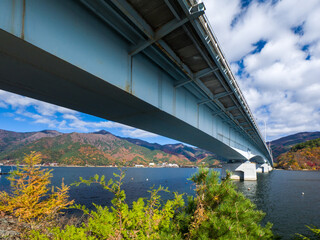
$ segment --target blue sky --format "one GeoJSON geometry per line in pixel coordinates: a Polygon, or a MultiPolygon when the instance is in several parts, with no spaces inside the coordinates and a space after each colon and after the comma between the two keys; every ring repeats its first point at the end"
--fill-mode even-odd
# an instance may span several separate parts
{"type": "Polygon", "coordinates": [[[62,132],[94,132],[104,129],[118,136],[125,137],[137,138],[152,142],[156,142],[162,144],[177,143],[177,141],[138,129],[133,128],[125,125],[109,121],[93,116],[68,109],[29,98],[15,94],[0,90],[0,109],[1,129],[20,132],[40,131],[45,129],[56,130],[62,132]]]}
{"type": "Polygon", "coordinates": [[[320,0],[308,0],[304,1],[298,0],[230,0],[226,1],[216,0],[206,0],[205,4],[207,9],[206,13],[216,34],[243,93],[260,126],[260,130],[264,133],[264,122],[267,122],[267,138],[271,140],[287,135],[304,131],[320,131],[320,30],[320,0]]]}
{"type": "MultiPolygon", "coordinates": [[[[206,14],[209,20],[239,84],[260,127],[261,132],[264,133],[264,122],[267,122],[267,139],[272,140],[287,135],[304,131],[320,131],[320,26],[320,0],[284,0],[280,1],[270,0],[230,0],[226,1],[218,0],[205,0],[206,14]]],[[[92,132],[104,129],[116,135],[143,139],[150,142],[167,143],[176,143],[176,141],[137,129],[95,117],[0,90],[0,129],[24,132],[52,129],[62,132],[92,132]]]]}

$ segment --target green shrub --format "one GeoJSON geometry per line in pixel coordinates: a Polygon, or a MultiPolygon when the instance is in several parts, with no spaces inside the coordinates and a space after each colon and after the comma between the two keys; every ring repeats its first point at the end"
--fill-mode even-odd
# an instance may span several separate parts
{"type": "Polygon", "coordinates": [[[191,179],[196,185],[196,198],[189,197],[188,204],[184,213],[180,214],[177,218],[180,222],[181,228],[187,239],[272,239],[273,235],[271,229],[272,225],[269,223],[264,227],[259,224],[265,214],[261,211],[256,210],[256,206],[241,193],[236,190],[232,181],[228,178],[220,183],[219,180],[219,173],[215,171],[210,171],[207,169],[200,169],[191,179]]]}
{"type": "Polygon", "coordinates": [[[313,226],[314,227],[307,226],[307,227],[310,231],[311,232],[311,236],[309,237],[299,234],[297,234],[298,238],[298,239],[309,240],[320,240],[320,229],[313,226]]]}
{"type": "Polygon", "coordinates": [[[111,178],[107,184],[104,175],[100,177],[97,175],[89,180],[85,180],[80,177],[80,181],[74,185],[78,185],[83,183],[89,185],[95,183],[99,183],[104,189],[113,193],[115,197],[112,201],[112,207],[103,207],[95,204],[96,210],[89,211],[86,207],[79,205],[75,205],[74,207],[81,210],[89,216],[87,222],[78,227],[71,225],[66,226],[64,229],[57,228],[51,229],[51,236],[41,235],[34,231],[33,239],[182,239],[178,225],[173,223],[173,218],[179,208],[184,207],[184,201],[181,195],[174,193],[174,200],[169,200],[161,207],[159,191],[169,192],[168,190],[160,186],[159,189],[150,189],[150,199],[146,201],[140,197],[135,203],[134,201],[131,210],[125,202],[126,197],[125,192],[121,189],[122,181],[124,177],[124,173],[122,171],[120,175],[114,173],[114,176],[120,179],[114,182],[111,178]]]}
{"type": "Polygon", "coordinates": [[[259,224],[264,216],[263,212],[256,210],[256,206],[243,196],[244,195],[236,191],[234,186],[230,179],[219,182],[219,173],[205,169],[200,169],[191,179],[196,185],[196,197],[188,197],[188,205],[184,207],[184,201],[182,196],[174,192],[174,198],[161,205],[161,199],[159,193],[168,190],[160,186],[159,188],[150,190],[150,200],[140,198],[132,204],[131,209],[125,202],[126,196],[121,187],[124,176],[123,171],[120,175],[114,174],[120,180],[114,181],[111,179],[106,183],[104,175],[100,177],[97,175],[89,180],[79,179],[81,180],[74,185],[99,183],[105,190],[114,193],[114,198],[110,207],[104,207],[95,205],[96,209],[90,211],[85,206],[76,205],[75,208],[82,210],[88,217],[86,221],[80,226],[68,225],[63,228],[52,228],[49,235],[40,234],[34,230],[31,238],[36,239],[270,239],[273,237],[269,223],[264,227],[259,224]]]}

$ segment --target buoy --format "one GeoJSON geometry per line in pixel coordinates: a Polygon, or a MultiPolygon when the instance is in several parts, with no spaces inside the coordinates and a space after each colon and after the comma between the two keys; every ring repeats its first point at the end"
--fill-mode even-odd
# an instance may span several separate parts
{"type": "Polygon", "coordinates": [[[146,178],[146,181],[148,181],[148,178],[146,178]]]}

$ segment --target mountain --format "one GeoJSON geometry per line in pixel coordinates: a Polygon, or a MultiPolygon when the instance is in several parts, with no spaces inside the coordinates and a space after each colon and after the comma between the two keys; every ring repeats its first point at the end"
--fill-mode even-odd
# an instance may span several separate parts
{"type": "Polygon", "coordinates": [[[0,153],[6,150],[7,151],[13,150],[33,142],[39,139],[47,137],[55,137],[63,134],[56,131],[50,130],[45,130],[38,132],[30,132],[22,133],[10,131],[2,130],[0,128],[0,153]]]}
{"type": "Polygon", "coordinates": [[[127,138],[122,138],[136,145],[138,145],[147,148],[151,150],[159,150],[169,154],[172,154],[180,157],[184,157],[188,159],[193,162],[201,161],[206,158],[210,159],[212,158],[220,160],[225,160],[220,157],[212,153],[205,150],[185,145],[180,143],[176,144],[170,144],[162,145],[155,143],[150,143],[139,139],[127,138]]]}
{"type": "MultiPolygon", "coordinates": [[[[205,162],[211,165],[217,164],[225,159],[219,157],[214,154],[204,150],[179,143],[162,145],[155,143],[151,143],[138,139],[118,137],[105,130],[91,133],[62,133],[51,130],[45,130],[37,132],[30,132],[22,133],[4,130],[0,130],[0,160],[13,160],[22,159],[25,153],[32,151],[38,151],[43,154],[44,162],[56,162],[68,165],[72,164],[77,165],[83,165],[87,164],[96,165],[109,165],[111,164],[131,166],[137,164],[142,164],[146,165],[151,162],[160,163],[165,162],[186,165],[193,165],[205,162]]],[[[289,151],[295,144],[318,138],[320,138],[320,132],[303,132],[284,137],[270,142],[275,162],[279,155],[289,151]]]]}
{"type": "Polygon", "coordinates": [[[287,152],[296,144],[315,139],[320,138],[320,132],[302,132],[296,134],[290,135],[270,142],[270,144],[275,162],[277,162],[277,159],[280,154],[287,152]]]}
{"type": "Polygon", "coordinates": [[[301,143],[294,145],[288,152],[281,154],[278,158],[278,168],[297,170],[307,169],[310,170],[320,170],[320,138],[316,138],[318,139],[311,140],[301,143]]]}
{"type": "Polygon", "coordinates": [[[168,162],[183,165],[197,164],[203,161],[217,164],[218,162],[213,154],[199,149],[180,144],[163,145],[150,143],[137,139],[128,139],[118,137],[104,130],[92,133],[63,133],[47,130],[39,132],[23,133],[19,133],[2,130],[0,132],[0,160],[21,160],[26,152],[35,151],[42,153],[43,158],[43,162],[56,162],[60,164],[71,165],[121,165],[132,166],[136,164],[142,164],[146,165],[151,162],[158,163],[168,162]]]}

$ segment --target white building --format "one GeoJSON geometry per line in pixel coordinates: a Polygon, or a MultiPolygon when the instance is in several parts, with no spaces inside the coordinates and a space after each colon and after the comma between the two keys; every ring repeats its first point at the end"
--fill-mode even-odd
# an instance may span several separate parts
{"type": "Polygon", "coordinates": [[[144,166],[145,165],[140,165],[136,164],[135,167],[138,168],[143,168],[144,166]]]}

